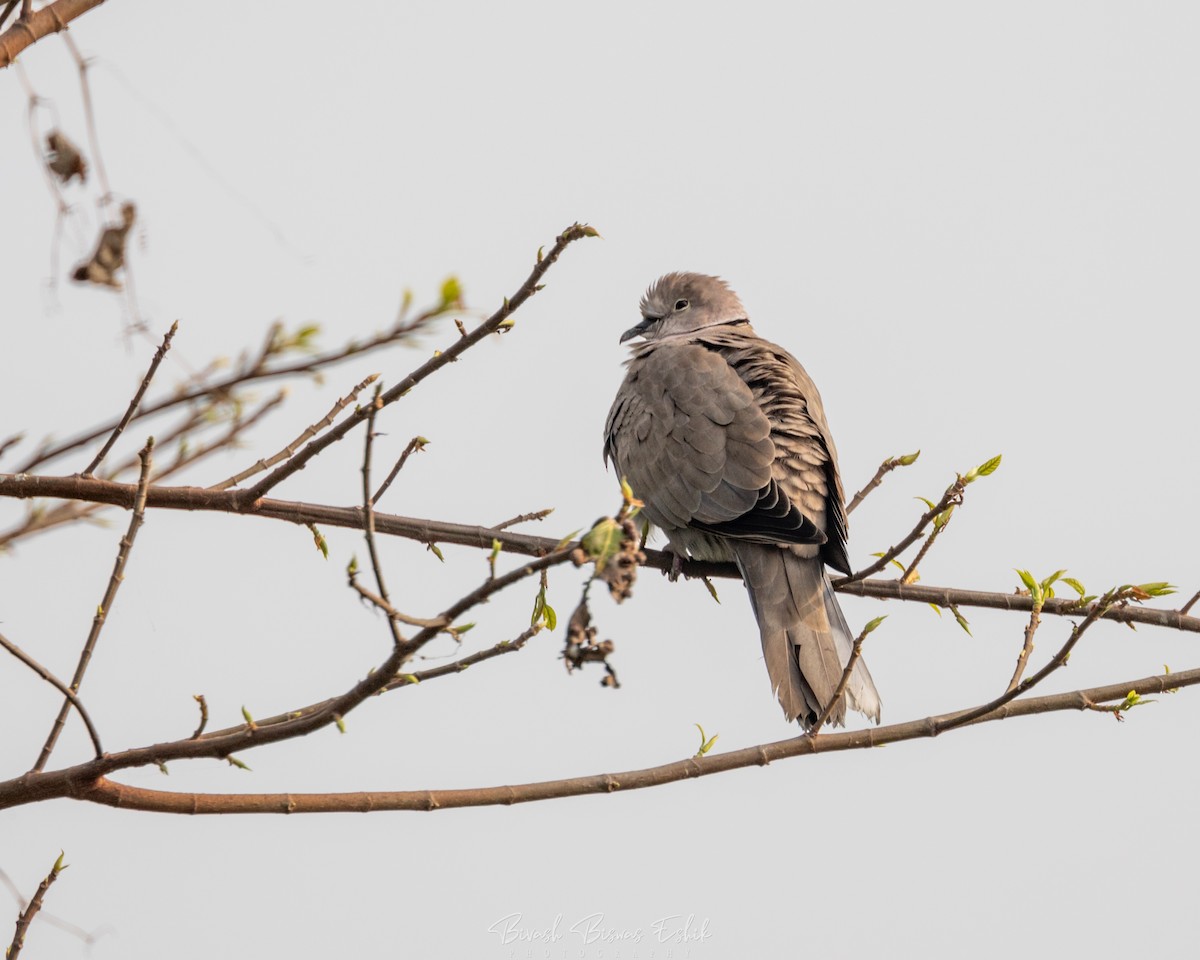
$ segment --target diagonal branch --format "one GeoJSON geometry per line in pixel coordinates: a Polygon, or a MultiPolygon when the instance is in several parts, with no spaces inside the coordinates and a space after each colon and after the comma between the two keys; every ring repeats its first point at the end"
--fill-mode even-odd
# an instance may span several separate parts
{"type": "MultiPolygon", "coordinates": [[[[138,531],[143,523],[149,479],[152,464],[153,438],[149,438],[141,454],[142,464],[135,503],[127,532],[120,542],[117,558],[102,601],[93,619],[93,623],[79,660],[71,685],[72,691],[77,692],[87,669],[108,615],[124,577],[124,571],[138,531]]],[[[57,716],[39,757],[32,769],[35,773],[44,770],[63,728],[71,705],[70,701],[65,701],[57,716]]]]}
{"type": "Polygon", "coordinates": [[[19,54],[43,38],[66,29],[69,23],[91,9],[101,4],[105,0],[54,0],[29,16],[20,18],[7,30],[0,34],[0,70],[11,65],[19,54]]]}
{"type": "Polygon", "coordinates": [[[26,934],[29,926],[41,909],[43,901],[50,887],[56,880],[58,876],[66,866],[63,862],[63,857],[61,853],[48,875],[43,879],[33,897],[18,918],[13,938],[6,952],[6,960],[16,960],[24,946],[26,934]]]}
{"type": "Polygon", "coordinates": [[[429,441],[420,435],[411,439],[384,481],[370,499],[372,505],[377,504],[403,468],[408,458],[415,452],[423,451],[429,441]]]}
{"type": "Polygon", "coordinates": [[[359,393],[378,378],[379,374],[371,374],[359,383],[345,396],[337,400],[323,419],[309,426],[294,440],[277,453],[269,458],[261,459],[251,466],[229,478],[208,488],[217,491],[225,490],[238,484],[251,476],[264,471],[279,462],[293,455],[300,445],[330,425],[339,413],[358,397],[359,393]]]}
{"type": "Polygon", "coordinates": [[[148,370],[122,418],[118,423],[101,449],[82,472],[83,477],[91,477],[133,417],[158,368],[170,347],[178,328],[178,321],[175,321],[165,335],[153,358],[148,370]]]}

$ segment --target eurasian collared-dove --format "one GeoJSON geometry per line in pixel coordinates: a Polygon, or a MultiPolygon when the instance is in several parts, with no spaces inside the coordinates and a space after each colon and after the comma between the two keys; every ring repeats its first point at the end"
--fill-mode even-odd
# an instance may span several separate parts
{"type": "MultiPolygon", "coordinates": [[[[670,273],[653,283],[641,301],[642,321],[622,335],[621,343],[639,336],[605,426],[605,456],[627,480],[649,520],[663,530],[675,555],[736,563],[743,576],[758,624],[770,681],[788,720],[811,727],[831,698],[851,655],[853,639],[824,569],[826,564],[849,574],[844,498],[834,448],[818,391],[800,364],[787,351],[757,336],[737,295],[720,278],[690,273],[670,273]]],[[[843,723],[846,703],[878,722],[881,702],[865,663],[859,660],[829,723],[843,723]]]]}

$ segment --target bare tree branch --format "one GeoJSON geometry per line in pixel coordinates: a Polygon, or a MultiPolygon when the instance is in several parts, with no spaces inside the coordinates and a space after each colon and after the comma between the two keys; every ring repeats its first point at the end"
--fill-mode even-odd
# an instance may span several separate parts
{"type": "Polygon", "coordinates": [[[273,456],[261,459],[251,466],[231,477],[208,488],[219,491],[227,489],[293,455],[300,445],[330,425],[336,417],[351,403],[356,399],[359,393],[378,378],[379,374],[371,374],[354,387],[347,395],[337,400],[323,419],[309,426],[294,440],[273,456]]]}
{"type": "Polygon", "coordinates": [[[920,454],[920,449],[914,453],[898,457],[891,457],[882,462],[873,477],[863,488],[856,492],[846,508],[846,515],[851,514],[863,501],[873,491],[877,488],[888,473],[900,466],[908,466],[916,462],[920,454]]]}
{"type": "MultiPolygon", "coordinates": [[[[711,753],[644,769],[525,784],[464,789],[345,793],[223,794],[176,793],[131,787],[114,782],[98,772],[94,778],[77,775],[74,780],[62,771],[41,775],[46,781],[29,786],[53,796],[68,795],[80,799],[126,809],[181,814],[367,812],[389,810],[428,810],[513,804],[592,794],[608,794],[652,787],[796,757],[867,748],[934,736],[959,726],[953,722],[969,711],[962,711],[889,725],[823,735],[819,737],[802,736],[718,754],[711,753]]],[[[1068,710],[1087,711],[1090,705],[1126,699],[1131,688],[1147,695],[1200,684],[1200,668],[1121,682],[1104,686],[1014,701],[970,721],[970,725],[1068,710]]],[[[11,804],[12,787],[0,783],[0,809],[11,804]]],[[[94,769],[102,765],[94,761],[84,766],[94,769]]]]}
{"type": "Polygon", "coordinates": [[[101,449],[82,472],[82,476],[92,476],[133,417],[160,364],[165,356],[178,329],[178,321],[175,321],[165,335],[161,344],[158,348],[143,379],[123,416],[101,449]]]}
{"type": "Polygon", "coordinates": [[[91,9],[101,4],[105,0],[55,0],[28,17],[19,18],[9,29],[0,35],[0,69],[10,66],[21,52],[45,37],[66,29],[69,23],[91,9]]]}
{"type": "MultiPolygon", "coordinates": [[[[447,348],[439,352],[383,394],[380,399],[380,409],[396,402],[429,376],[456,359],[468,349],[498,330],[528,299],[541,289],[540,280],[571,243],[586,237],[599,235],[592,227],[576,223],[562,232],[549,252],[539,258],[526,280],[511,298],[506,298],[500,308],[466,336],[461,336],[447,348]]],[[[255,503],[281,482],[305,467],[310,460],[341,439],[368,416],[368,410],[361,409],[336,427],[310,442],[295,456],[274,470],[253,487],[243,492],[239,499],[244,509],[256,509],[255,503]]]]}
{"type": "MultiPolygon", "coordinates": [[[[82,651],[71,685],[72,691],[78,691],[118,591],[124,579],[124,570],[138,532],[144,520],[154,441],[150,437],[141,453],[142,467],[128,530],[120,542],[117,558],[103,598],[94,617],[91,629],[82,651]]],[[[33,768],[34,773],[44,770],[64,726],[71,703],[67,700],[60,709],[49,735],[33,768]]]]}
{"type": "Polygon", "coordinates": [[[58,876],[66,866],[63,862],[63,857],[61,853],[50,872],[43,880],[28,905],[21,913],[16,923],[16,927],[12,941],[6,952],[6,960],[17,960],[24,945],[27,932],[30,925],[41,909],[43,901],[50,887],[56,880],[58,876]]]}
{"type": "MultiPolygon", "coordinates": [[[[537,557],[557,548],[558,540],[489,527],[376,513],[376,534],[399,536],[421,542],[448,543],[490,550],[497,539],[507,552],[537,557]]],[[[935,604],[943,607],[964,606],[1028,612],[1033,608],[1031,597],[1016,594],[902,583],[895,580],[841,578],[832,582],[838,592],[860,596],[935,604]]],[[[136,485],[73,476],[51,477],[0,473],[0,497],[24,499],[43,497],[85,501],[130,507],[136,495],[136,485]]],[[[302,524],[311,522],[329,526],[361,530],[364,522],[361,509],[266,498],[257,504],[253,516],[302,524]]],[[[152,486],[148,491],[147,508],[239,512],[233,491],[212,492],[198,487],[152,486]]],[[[1130,606],[1113,608],[1104,615],[1104,619],[1130,623],[1144,623],[1190,632],[1200,632],[1200,619],[1178,611],[1130,606]]],[[[741,579],[734,564],[689,560],[681,565],[684,576],[741,579]]],[[[1088,610],[1077,601],[1055,598],[1045,601],[1042,615],[1083,616],[1088,610]]],[[[647,548],[645,565],[668,573],[675,559],[673,554],[647,548]]]]}
{"type": "Polygon", "coordinates": [[[403,468],[408,458],[415,452],[422,451],[429,441],[425,437],[418,436],[411,439],[384,481],[370,499],[372,505],[376,505],[403,468]]]}

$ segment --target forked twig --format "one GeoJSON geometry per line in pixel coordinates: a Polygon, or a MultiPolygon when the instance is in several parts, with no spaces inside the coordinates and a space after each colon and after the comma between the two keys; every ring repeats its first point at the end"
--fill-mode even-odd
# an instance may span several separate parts
{"type": "Polygon", "coordinates": [[[69,703],[75,708],[86,727],[95,749],[95,755],[100,758],[104,753],[97,730],[82,703],[73,691],[46,668],[1,634],[0,635],[0,645],[65,696],[69,703]]]}

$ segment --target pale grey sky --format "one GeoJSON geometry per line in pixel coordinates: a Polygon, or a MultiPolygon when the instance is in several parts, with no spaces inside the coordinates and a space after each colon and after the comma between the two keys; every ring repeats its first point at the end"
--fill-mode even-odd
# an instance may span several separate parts
{"type": "MultiPolygon", "coordinates": [[[[795,352],[822,389],[849,488],[861,486],[885,456],[922,448],[921,462],[889,480],[852,519],[851,554],[858,563],[897,540],[958,471],[1003,452],[1001,471],[979,484],[922,570],[924,583],[1011,591],[1020,566],[1044,575],[1063,566],[1095,592],[1117,583],[1170,579],[1188,596],[1199,587],[1195,433],[1200,61],[1194,56],[1200,9],[1189,3],[548,4],[248,4],[232,8],[114,0],[77,21],[72,36],[96,60],[93,91],[109,180],[142,211],[133,256],[142,308],[156,330],[182,322],[161,386],[182,369],[256,344],[271,321],[320,322],[329,345],[387,326],[406,286],[425,302],[448,273],[461,276],[470,305],[490,310],[525,277],[536,249],[577,218],[605,236],[571,248],[505,339],[482,346],[386,413],[381,458],[419,432],[434,441],[388,494],[385,510],[487,524],[530,509],[558,508],[535,532],[560,537],[615,508],[615,481],[600,464],[600,434],[643,287],[668,269],[721,273],[741,295],[759,331],[795,352]]],[[[183,819],[54,802],[2,814],[0,865],[30,891],[61,849],[70,863],[47,908],[86,927],[112,926],[91,957],[323,956],[451,958],[994,957],[1062,951],[1190,955],[1178,938],[1194,910],[1197,694],[1185,692],[1134,712],[1123,725],[1090,713],[1019,720],[884,749],[806,759],[625,795],[423,815],[183,819]],[[652,934],[655,920],[693,915],[708,938],[670,953],[652,934]],[[560,941],[515,949],[491,926],[516,913],[525,932],[559,925],[560,941]],[[640,944],[587,944],[571,927],[599,914],[609,931],[644,933],[640,944]]],[[[718,607],[700,586],[644,574],[629,604],[594,603],[601,634],[614,639],[622,690],[601,690],[597,672],[565,677],[556,635],[459,678],[371,701],[335,731],[246,756],[252,774],[213,761],[126,774],[127,782],[186,791],[352,790],[485,785],[635,768],[690,756],[700,721],[725,750],[789,735],[767,687],[753,619],[739,584],[724,581],[718,607]]],[[[112,749],[188,734],[198,691],[223,723],[303,704],[353,682],[386,650],[384,627],[347,592],[342,571],[362,539],[330,530],[331,560],[322,562],[305,530],[249,519],[151,513],[83,692],[112,749]]],[[[124,408],[150,348],[122,346],[119,298],[65,284],[47,307],[53,209],[29,144],[22,87],[11,69],[0,80],[0,168],[5,186],[0,432],[69,433],[124,408]]],[[[984,701],[1004,688],[1020,645],[1023,619],[968,610],[973,637],[925,606],[844,599],[851,624],[890,614],[865,649],[890,723],[984,701]]],[[[107,579],[123,518],[113,527],[54,532],[0,558],[0,618],[5,634],[68,674],[107,579]]],[[[1060,690],[1197,666],[1196,639],[1102,624],[1046,688],[1060,690]]],[[[209,483],[282,444],[369,370],[393,382],[456,334],[448,321],[419,341],[294,389],[288,410],[241,452],[194,477],[209,483]]],[[[486,572],[479,553],[448,546],[443,567],[418,545],[384,544],[397,596],[428,613],[486,572]]],[[[0,662],[0,771],[32,763],[58,700],[10,659],[0,662]]],[[[52,37],[20,57],[34,86],[84,140],[77,78],[63,45],[52,37]]],[[[280,496],[352,504],[358,496],[358,439],[287,484],[280,496]]],[[[519,633],[533,596],[526,588],[483,609],[470,649],[519,633]]],[[[45,926],[30,936],[29,956],[81,956],[70,938],[45,926]]],[[[581,574],[557,570],[550,595],[561,614],[574,605],[581,574]]],[[[1044,623],[1037,663],[1066,638],[1068,623],[1044,623]]],[[[86,744],[74,726],[57,758],[83,758],[86,744]]],[[[94,211],[77,192],[80,231],[90,233],[94,211]]],[[[63,268],[84,254],[67,229],[63,268]]],[[[20,514],[0,501],[0,526],[20,514]]]]}

